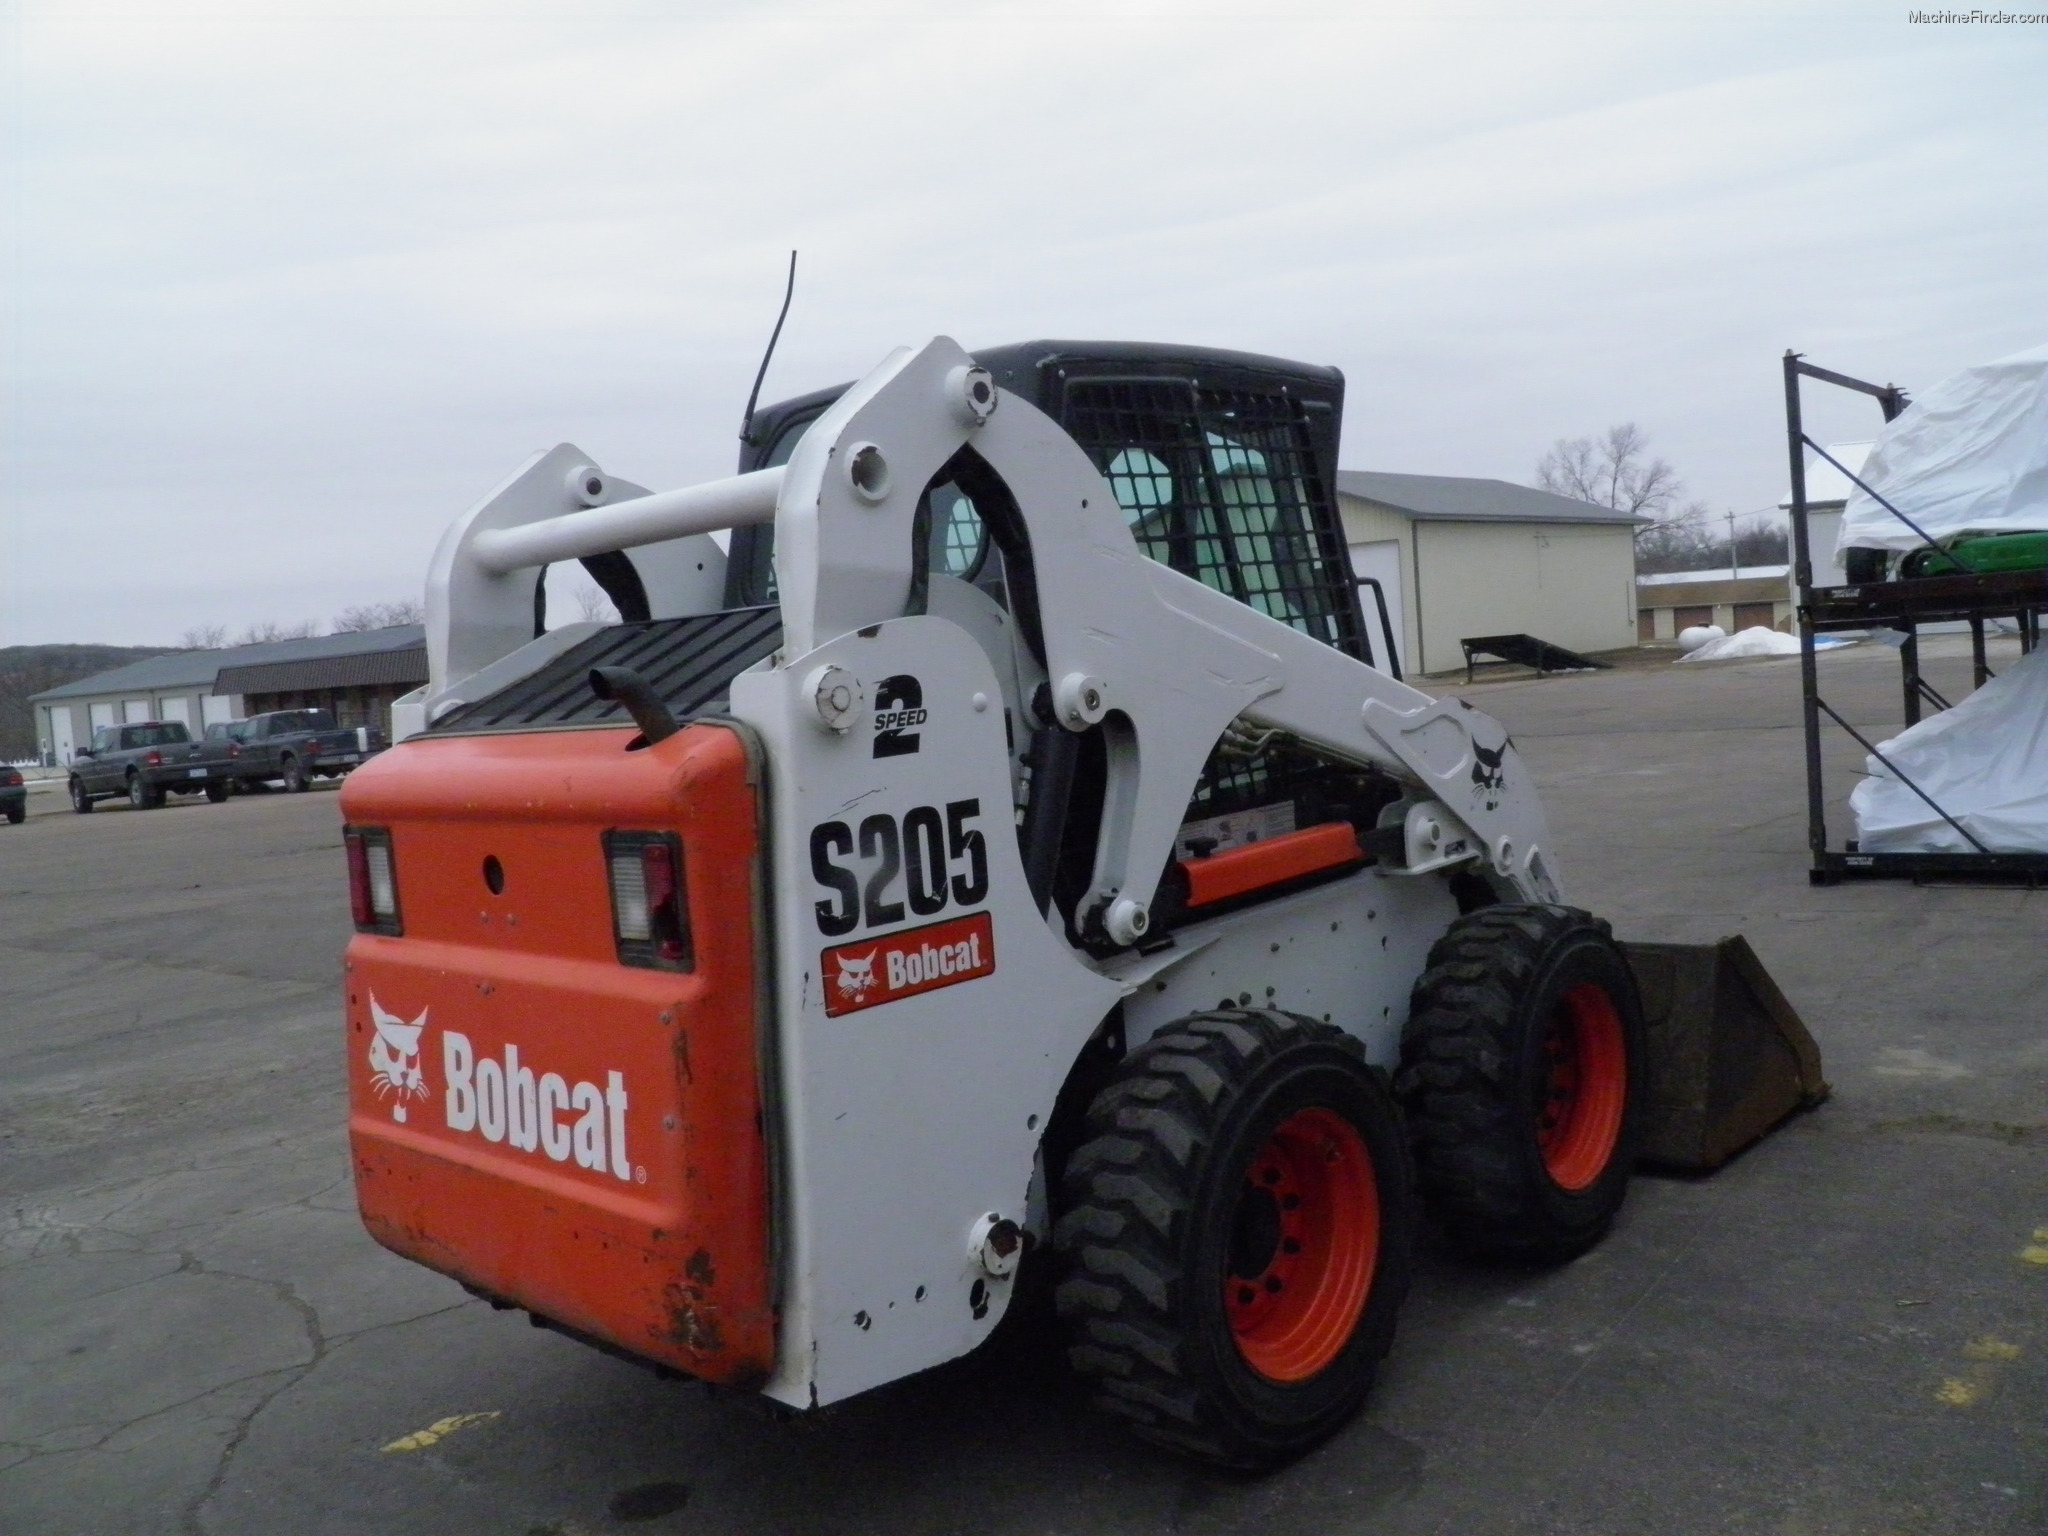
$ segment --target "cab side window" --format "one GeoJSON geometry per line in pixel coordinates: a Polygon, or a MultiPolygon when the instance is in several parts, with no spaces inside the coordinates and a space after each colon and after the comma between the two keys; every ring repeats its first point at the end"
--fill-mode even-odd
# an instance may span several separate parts
{"type": "MultiPolygon", "coordinates": [[[[918,530],[923,543],[922,569],[980,584],[993,577],[989,532],[969,496],[949,482],[931,487],[918,530]]],[[[739,568],[729,575],[726,602],[731,607],[777,602],[779,593],[772,524],[736,531],[730,557],[739,568]]],[[[796,418],[782,426],[759,467],[770,468],[786,464],[816,416],[796,418]]]]}
{"type": "Polygon", "coordinates": [[[1350,651],[1356,643],[1348,569],[1324,543],[1315,512],[1327,499],[1317,477],[1309,436],[1297,402],[1284,394],[1205,388],[1176,379],[1082,379],[1066,382],[1061,421],[1106,477],[1144,554],[1317,638],[1350,651]]]}
{"type": "Polygon", "coordinates": [[[981,574],[990,550],[989,533],[972,500],[957,486],[949,482],[934,487],[930,494],[930,534],[924,562],[930,570],[972,582],[981,574]]]}

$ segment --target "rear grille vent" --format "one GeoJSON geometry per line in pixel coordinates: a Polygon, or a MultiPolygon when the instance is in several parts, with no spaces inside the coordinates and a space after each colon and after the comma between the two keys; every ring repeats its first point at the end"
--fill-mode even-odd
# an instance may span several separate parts
{"type": "Polygon", "coordinates": [[[589,689],[588,674],[595,666],[623,666],[640,673],[677,718],[723,711],[733,678],[780,647],[780,609],[770,606],[610,627],[585,639],[535,673],[483,699],[459,706],[430,727],[430,734],[472,734],[570,726],[628,725],[631,718],[619,703],[599,701],[589,689]]]}

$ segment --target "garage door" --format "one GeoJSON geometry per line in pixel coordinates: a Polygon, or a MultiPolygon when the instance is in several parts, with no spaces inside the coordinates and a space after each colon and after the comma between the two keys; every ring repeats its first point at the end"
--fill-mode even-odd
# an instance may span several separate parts
{"type": "Polygon", "coordinates": [[[1769,628],[1773,626],[1774,605],[1770,602],[1735,604],[1733,614],[1736,631],[1757,626],[1769,628]]]}
{"type": "Polygon", "coordinates": [[[1713,621],[1713,607],[1709,605],[1677,607],[1673,610],[1675,631],[1681,631],[1689,627],[1710,625],[1713,621]]]}

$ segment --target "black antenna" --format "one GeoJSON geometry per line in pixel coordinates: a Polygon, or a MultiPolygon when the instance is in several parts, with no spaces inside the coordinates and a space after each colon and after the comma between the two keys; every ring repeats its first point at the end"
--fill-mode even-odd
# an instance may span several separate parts
{"type": "Polygon", "coordinates": [[[758,396],[792,300],[797,257],[797,252],[792,249],[784,299],[747,402],[740,438],[743,444],[753,447],[752,427],[758,396]]]}

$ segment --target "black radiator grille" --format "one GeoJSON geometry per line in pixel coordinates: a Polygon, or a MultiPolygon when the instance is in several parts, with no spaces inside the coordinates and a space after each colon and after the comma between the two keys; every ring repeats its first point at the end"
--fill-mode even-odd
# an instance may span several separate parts
{"type": "Polygon", "coordinates": [[[781,642],[780,609],[770,606],[610,627],[586,638],[538,671],[482,699],[459,706],[428,728],[436,734],[466,734],[567,726],[625,725],[631,720],[619,703],[599,701],[589,689],[588,674],[595,666],[623,666],[640,673],[679,719],[723,708],[734,677],[777,649],[781,642]]]}

